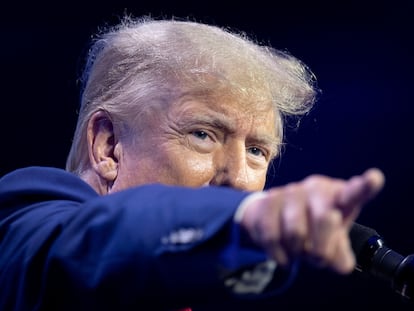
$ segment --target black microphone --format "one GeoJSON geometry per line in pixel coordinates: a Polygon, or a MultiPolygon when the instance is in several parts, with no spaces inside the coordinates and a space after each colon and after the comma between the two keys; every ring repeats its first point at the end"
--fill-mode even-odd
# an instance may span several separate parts
{"type": "Polygon", "coordinates": [[[414,255],[404,256],[386,246],[381,236],[373,229],[354,222],[350,231],[350,237],[353,250],[356,257],[356,266],[355,270],[367,273],[377,278],[391,282],[392,289],[405,298],[411,301],[414,297],[414,255]]]}

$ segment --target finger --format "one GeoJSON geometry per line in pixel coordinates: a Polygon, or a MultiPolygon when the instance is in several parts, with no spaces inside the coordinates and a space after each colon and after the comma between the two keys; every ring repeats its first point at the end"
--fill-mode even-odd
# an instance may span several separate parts
{"type": "Polygon", "coordinates": [[[352,249],[348,235],[348,231],[343,227],[343,231],[338,231],[336,245],[335,255],[332,261],[331,267],[335,271],[341,274],[346,274],[350,273],[354,270],[356,262],[355,256],[352,249]]]}
{"type": "Polygon", "coordinates": [[[383,187],[385,183],[385,177],[382,171],[376,168],[372,168],[368,170],[362,175],[367,179],[367,180],[371,187],[371,193],[370,193],[368,198],[370,198],[377,194],[383,187]]]}
{"type": "Polygon", "coordinates": [[[307,199],[303,190],[303,187],[297,184],[290,184],[285,188],[284,203],[281,213],[282,243],[291,258],[292,257],[301,254],[303,251],[305,241],[308,235],[308,222],[307,199]]]}
{"type": "Polygon", "coordinates": [[[312,263],[322,266],[329,264],[334,260],[337,247],[338,236],[338,232],[342,232],[343,221],[341,212],[335,208],[327,211],[322,215],[320,215],[312,220],[311,227],[311,234],[307,243],[307,247],[305,250],[312,263]]]}
{"type": "Polygon", "coordinates": [[[290,261],[290,257],[282,242],[283,231],[282,216],[285,205],[285,191],[280,189],[269,190],[269,194],[266,201],[267,207],[267,213],[263,215],[260,228],[261,233],[260,236],[260,242],[269,256],[282,266],[287,266],[290,261]]]}
{"type": "Polygon", "coordinates": [[[379,170],[374,168],[368,170],[362,175],[355,176],[350,179],[345,185],[338,198],[338,203],[341,209],[344,214],[344,218],[353,221],[357,215],[356,209],[357,210],[364,204],[375,196],[383,187],[385,180],[383,173],[379,170]]]}
{"type": "Polygon", "coordinates": [[[278,189],[271,189],[262,196],[257,196],[251,200],[248,201],[241,220],[241,224],[247,231],[254,242],[258,245],[263,248],[266,253],[273,259],[277,261],[280,265],[288,265],[288,256],[287,254],[281,245],[281,212],[283,204],[283,197],[278,189]]]}
{"type": "Polygon", "coordinates": [[[379,192],[382,188],[385,182],[385,178],[383,174],[380,170],[376,169],[369,169],[362,175],[355,176],[348,181],[339,199],[339,203],[343,205],[352,205],[365,202],[370,199],[379,192]]]}
{"type": "Polygon", "coordinates": [[[267,254],[274,260],[275,260],[277,264],[284,267],[288,266],[290,262],[290,258],[284,248],[279,244],[275,243],[274,245],[268,245],[269,247],[267,250],[267,254]]]}

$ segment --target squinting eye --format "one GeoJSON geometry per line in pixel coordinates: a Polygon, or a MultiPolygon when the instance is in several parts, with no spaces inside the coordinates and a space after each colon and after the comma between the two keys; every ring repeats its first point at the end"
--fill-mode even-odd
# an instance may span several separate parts
{"type": "Polygon", "coordinates": [[[265,156],[264,152],[260,149],[256,147],[252,147],[248,149],[250,153],[256,156],[265,156]]]}
{"type": "Polygon", "coordinates": [[[199,130],[196,130],[188,132],[187,138],[188,146],[192,149],[201,153],[208,153],[213,151],[216,145],[216,141],[214,139],[214,133],[208,132],[210,131],[199,130]]]}
{"type": "Polygon", "coordinates": [[[208,136],[208,135],[205,131],[199,130],[197,131],[195,131],[191,132],[192,135],[198,138],[203,140],[207,138],[208,136]]]}

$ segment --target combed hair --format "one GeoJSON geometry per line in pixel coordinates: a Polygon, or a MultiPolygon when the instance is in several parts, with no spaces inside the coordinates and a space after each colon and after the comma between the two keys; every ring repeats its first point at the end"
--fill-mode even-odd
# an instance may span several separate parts
{"type": "Polygon", "coordinates": [[[149,17],[134,19],[126,16],[121,23],[99,34],[92,42],[82,77],[83,87],[77,126],[67,161],[66,169],[79,175],[88,168],[89,164],[86,134],[88,122],[92,114],[99,110],[107,111],[117,128],[121,137],[131,130],[139,131],[140,122],[146,113],[156,108],[164,107],[183,95],[211,97],[237,96],[243,104],[253,103],[269,107],[270,103],[276,111],[280,141],[282,141],[284,121],[287,116],[299,116],[305,114],[311,109],[317,94],[316,82],[314,76],[307,66],[288,53],[256,42],[243,33],[212,25],[186,20],[156,20],[149,17]]]}

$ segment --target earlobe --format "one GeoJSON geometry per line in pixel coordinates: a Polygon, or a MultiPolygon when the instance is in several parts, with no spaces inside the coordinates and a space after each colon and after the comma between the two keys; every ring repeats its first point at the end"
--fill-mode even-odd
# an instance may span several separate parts
{"type": "Polygon", "coordinates": [[[95,167],[95,169],[101,177],[107,181],[112,184],[116,178],[117,176],[117,164],[111,159],[106,159],[106,160],[99,162],[95,167]]]}
{"type": "Polygon", "coordinates": [[[117,139],[115,133],[113,123],[107,112],[101,110],[94,113],[90,119],[88,125],[87,133],[89,157],[92,168],[99,177],[101,186],[105,186],[106,183],[106,188],[110,187],[116,179],[118,172],[118,159],[114,151],[117,143],[117,139]]]}

